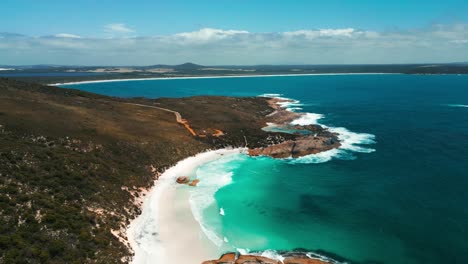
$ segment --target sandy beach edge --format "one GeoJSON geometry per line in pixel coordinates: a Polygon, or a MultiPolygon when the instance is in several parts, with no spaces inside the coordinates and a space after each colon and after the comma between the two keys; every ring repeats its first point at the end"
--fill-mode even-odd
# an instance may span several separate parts
{"type": "Polygon", "coordinates": [[[178,176],[189,175],[199,166],[227,155],[237,154],[246,150],[242,148],[222,149],[204,152],[180,161],[174,166],[165,171],[155,183],[154,187],[149,191],[141,207],[142,213],[131,222],[126,231],[129,244],[134,253],[131,263],[139,264],[154,263],[200,263],[204,260],[218,258],[220,253],[216,247],[204,234],[199,224],[192,215],[188,197],[176,197],[178,185],[174,182],[178,176]]]}
{"type": "Polygon", "coordinates": [[[308,74],[284,74],[246,75],[229,75],[215,76],[217,75],[209,76],[191,76],[169,77],[161,77],[139,78],[115,79],[99,80],[85,81],[71,82],[55,83],[47,84],[52,86],[69,85],[74,85],[85,84],[98,83],[117,82],[136,81],[159,80],[198,79],[206,79],[229,78],[247,78],[270,77],[277,77],[300,76],[324,76],[347,75],[398,75],[402,73],[315,73],[317,74],[312,73],[308,74]]]}

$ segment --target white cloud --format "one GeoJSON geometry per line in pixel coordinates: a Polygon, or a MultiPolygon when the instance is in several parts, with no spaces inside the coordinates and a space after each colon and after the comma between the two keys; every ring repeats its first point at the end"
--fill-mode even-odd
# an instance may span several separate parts
{"type": "Polygon", "coordinates": [[[61,38],[80,38],[82,37],[77,35],[65,33],[62,33],[54,35],[54,37],[61,38]]]}
{"type": "Polygon", "coordinates": [[[343,29],[330,29],[308,30],[300,30],[296,31],[286,32],[282,33],[286,36],[291,37],[307,37],[305,38],[311,39],[321,37],[350,37],[362,34],[363,33],[352,28],[345,28],[343,29]]]}
{"type": "Polygon", "coordinates": [[[147,37],[130,37],[129,33],[134,32],[123,24],[113,24],[106,38],[76,38],[71,34],[62,33],[51,37],[31,37],[8,33],[0,33],[0,57],[4,63],[13,64],[44,63],[69,64],[116,64],[123,65],[127,64],[140,65],[162,63],[174,64],[189,61],[207,65],[224,64],[296,64],[373,63],[402,63],[468,61],[468,25],[436,25],[430,28],[394,31],[372,31],[350,28],[328,29],[307,29],[294,31],[257,33],[240,30],[230,30],[206,28],[191,32],[183,32],[170,35],[147,37]]]}
{"type": "Polygon", "coordinates": [[[454,40],[450,41],[451,43],[458,44],[468,44],[468,39],[461,39],[459,40],[454,40]]]}
{"type": "Polygon", "coordinates": [[[105,31],[111,33],[130,33],[135,32],[134,30],[128,27],[123,23],[113,23],[105,25],[105,31]]]}
{"type": "Polygon", "coordinates": [[[174,37],[179,38],[186,40],[190,42],[204,42],[216,40],[220,40],[238,35],[246,34],[250,34],[249,33],[248,31],[238,30],[227,30],[208,28],[204,28],[197,31],[190,32],[186,32],[175,34],[174,37]]]}

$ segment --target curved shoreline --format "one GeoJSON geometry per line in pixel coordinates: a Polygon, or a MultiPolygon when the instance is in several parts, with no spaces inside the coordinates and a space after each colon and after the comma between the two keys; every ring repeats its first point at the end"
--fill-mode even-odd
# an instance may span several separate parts
{"type": "MultiPolygon", "coordinates": [[[[202,188],[176,184],[176,179],[180,176],[185,176],[193,179],[197,174],[196,169],[203,165],[234,154],[239,154],[248,150],[248,155],[252,156],[251,149],[244,148],[228,149],[224,148],[200,153],[180,161],[174,166],[165,171],[157,181],[149,192],[141,206],[141,214],[128,225],[126,232],[128,239],[128,243],[135,254],[132,263],[141,264],[147,264],[156,262],[163,263],[199,263],[211,259],[216,259],[227,250],[233,250],[223,247],[221,243],[216,243],[217,239],[213,239],[212,231],[205,226],[197,210],[194,211],[194,205],[192,199],[192,188],[202,188]]],[[[319,126],[317,121],[322,116],[317,114],[311,117],[311,113],[294,112],[291,107],[301,105],[299,101],[281,97],[277,94],[265,94],[259,96],[270,98],[268,103],[275,111],[268,115],[272,122],[277,121],[279,126],[293,124],[296,128],[313,125],[319,126]]],[[[342,128],[330,128],[331,132],[326,132],[329,128],[324,125],[323,131],[315,126],[315,130],[314,141],[325,135],[320,135],[316,133],[329,133],[335,139],[339,138],[344,140],[345,145],[335,144],[317,151],[330,156],[326,161],[337,154],[339,150],[332,151],[341,147],[345,149],[356,148],[352,151],[367,152],[352,144],[363,142],[355,142],[342,137],[347,134],[360,135],[349,131],[337,131],[342,128]]],[[[307,159],[315,159],[319,156],[315,152],[300,158],[307,159]]],[[[195,205],[203,204],[206,199],[198,200],[195,205]]],[[[331,260],[322,259],[327,263],[336,263],[331,260]]],[[[261,256],[265,252],[253,253],[261,256]]],[[[202,178],[202,185],[206,182],[202,178]]],[[[283,258],[279,255],[274,258],[283,258]]]]}
{"type": "Polygon", "coordinates": [[[203,164],[220,158],[226,155],[233,155],[243,152],[242,148],[236,149],[222,149],[204,152],[180,161],[161,175],[146,197],[141,207],[141,214],[128,225],[126,232],[131,249],[134,253],[132,263],[140,264],[161,263],[201,263],[208,259],[218,258],[220,254],[214,244],[210,241],[193,215],[188,200],[183,197],[176,198],[176,191],[180,185],[176,184],[176,177],[183,175],[190,175],[195,169],[203,164]]]}
{"type": "Polygon", "coordinates": [[[117,79],[98,80],[86,81],[71,82],[57,83],[48,84],[53,86],[68,85],[75,85],[95,83],[120,82],[133,81],[161,80],[166,80],[189,79],[206,79],[229,78],[247,78],[270,77],[277,77],[300,76],[325,76],[348,75],[398,75],[402,73],[319,73],[315,74],[311,73],[309,74],[290,74],[254,75],[240,75],[206,76],[167,77],[161,77],[139,78],[117,79]]]}

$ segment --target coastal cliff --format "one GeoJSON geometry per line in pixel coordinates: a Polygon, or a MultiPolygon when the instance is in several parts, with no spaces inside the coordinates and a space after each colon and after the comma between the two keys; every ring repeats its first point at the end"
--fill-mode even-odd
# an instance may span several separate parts
{"type": "Polygon", "coordinates": [[[0,219],[0,261],[6,263],[40,261],[50,263],[75,262],[79,263],[130,262],[132,254],[125,232],[130,221],[140,214],[143,198],[162,172],[181,160],[206,150],[228,147],[249,147],[251,155],[269,155],[275,157],[301,156],[326,150],[339,146],[336,136],[320,126],[301,126],[294,129],[308,131],[309,135],[261,130],[270,122],[275,122],[280,125],[289,122],[298,113],[288,113],[269,99],[260,97],[244,98],[201,96],[175,99],[171,98],[150,99],[140,98],[128,99],[109,97],[76,90],[21,82],[0,78],[0,197],[1,210],[0,219]]]}

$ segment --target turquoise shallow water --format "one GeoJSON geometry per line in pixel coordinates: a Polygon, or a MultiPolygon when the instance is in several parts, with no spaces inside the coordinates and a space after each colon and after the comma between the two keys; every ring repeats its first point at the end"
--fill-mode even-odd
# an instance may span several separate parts
{"type": "MultiPolygon", "coordinates": [[[[223,176],[223,182],[214,194],[215,202],[202,212],[206,221],[220,237],[226,237],[230,246],[255,250],[305,248],[330,252],[358,262],[377,263],[468,263],[468,137],[468,76],[358,75],[275,77],[144,81],[87,84],[68,86],[89,91],[116,96],[177,97],[206,94],[215,95],[254,96],[265,93],[278,93],[301,101],[304,112],[324,114],[318,122],[333,127],[344,127],[350,131],[375,135],[375,143],[361,146],[376,151],[367,153],[347,150],[325,162],[300,164],[295,162],[240,156],[207,164],[199,168],[198,174],[202,177],[215,173],[223,176]],[[224,208],[225,216],[219,214],[219,207],[224,208]]],[[[311,159],[307,162],[326,161],[323,159],[311,159]]]]}

